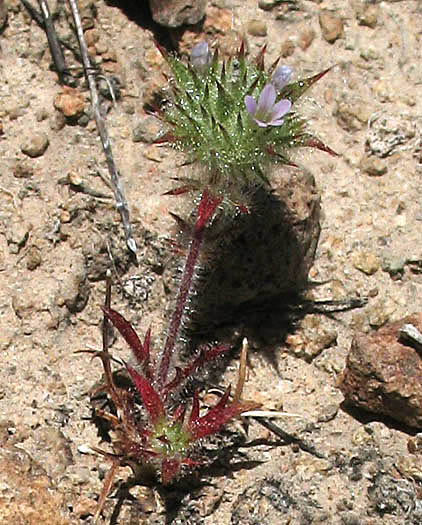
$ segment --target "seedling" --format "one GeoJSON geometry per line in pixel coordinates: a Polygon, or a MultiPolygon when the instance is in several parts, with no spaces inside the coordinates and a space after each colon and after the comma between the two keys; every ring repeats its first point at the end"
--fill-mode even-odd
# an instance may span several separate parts
{"type": "MultiPolygon", "coordinates": [[[[201,345],[187,364],[181,365],[181,349],[185,348],[183,327],[190,322],[188,305],[195,289],[196,296],[201,297],[201,283],[196,281],[200,257],[208,231],[219,212],[235,209],[241,213],[248,212],[248,195],[259,187],[270,188],[271,167],[277,164],[294,165],[288,155],[292,148],[302,146],[314,147],[332,154],[336,153],[307,131],[305,121],[297,115],[295,105],[302,94],[330,69],[309,78],[291,83],[291,68],[274,63],[267,71],[264,67],[265,48],[252,62],[247,59],[244,44],[233,59],[221,62],[217,50],[212,56],[206,43],[195,45],[189,64],[164,52],[172,73],[172,96],[161,115],[168,125],[168,133],[162,139],[185,153],[186,163],[192,165],[192,176],[178,179],[183,184],[167,193],[172,194],[195,192],[200,198],[192,225],[178,217],[174,217],[188,239],[188,247],[179,287],[162,349],[158,352],[152,352],[151,331],[148,329],[142,342],[128,321],[111,307],[111,284],[108,278],[103,323],[103,350],[94,354],[104,363],[105,389],[112,406],[111,411],[97,411],[97,416],[107,420],[113,431],[112,452],[94,449],[113,463],[106,477],[95,517],[99,518],[118,466],[130,466],[137,477],[151,472],[161,484],[169,484],[186,471],[199,466],[198,445],[205,438],[220,431],[230,420],[246,413],[258,418],[259,403],[242,400],[242,387],[245,380],[245,357],[243,353],[238,383],[232,400],[229,386],[217,404],[203,413],[200,407],[198,390],[188,388],[191,378],[228,350],[229,345],[201,345]],[[133,386],[129,388],[118,387],[113,378],[109,336],[110,323],[116,328],[131,349],[132,359],[124,364],[133,386]]],[[[212,249],[207,245],[206,250],[212,264],[212,249]]]]}

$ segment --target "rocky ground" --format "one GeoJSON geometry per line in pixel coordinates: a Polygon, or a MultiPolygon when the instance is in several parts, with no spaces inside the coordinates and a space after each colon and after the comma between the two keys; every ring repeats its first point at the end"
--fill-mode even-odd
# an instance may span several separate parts
{"type": "MultiPolygon", "coordinates": [[[[308,314],[284,337],[285,329],[271,313],[257,332],[245,317],[224,328],[226,337],[250,336],[250,372],[244,397],[260,401],[267,409],[281,409],[301,416],[278,421],[280,427],[314,446],[317,455],[283,442],[252,420],[247,431],[238,423],[208,445],[209,455],[221,451],[213,467],[171,489],[125,484],[131,471],[121,468],[104,509],[103,523],[264,524],[332,523],[338,525],[422,524],[422,473],[417,416],[404,427],[400,409],[385,411],[378,403],[376,415],[345,406],[339,385],[354,336],[363,349],[378,329],[422,309],[422,214],[420,194],[422,101],[420,97],[422,4],[418,1],[334,1],[209,0],[204,24],[188,29],[163,29],[133,3],[80,1],[89,51],[104,74],[112,77],[119,97],[114,105],[107,97],[107,84],[100,79],[103,108],[115,158],[127,196],[138,253],[138,265],[129,254],[111,192],[101,179],[108,173],[94,122],[90,117],[89,92],[82,86],[65,90],[52,70],[46,37],[18,0],[1,0],[0,7],[0,339],[2,379],[0,387],[0,519],[1,523],[36,524],[91,523],[108,465],[103,459],[83,453],[86,445],[102,446],[91,420],[89,392],[101,376],[100,364],[74,351],[101,347],[100,328],[105,269],[111,268],[115,284],[113,303],[141,332],[151,324],[154,334],[162,332],[172,284],[167,239],[173,233],[168,210],[182,213],[188,204],[183,197],[162,196],[172,186],[171,177],[184,172],[176,152],[153,144],[158,129],[145,110],[162,84],[163,60],[153,44],[154,38],[186,54],[195,40],[205,38],[230,54],[244,37],[252,54],[266,43],[268,64],[281,54],[300,79],[335,65],[331,72],[312,88],[301,108],[312,130],[340,156],[336,158],[312,150],[298,151],[295,161],[312,172],[322,199],[321,235],[310,279],[327,283],[312,290],[313,298],[342,300],[352,297],[369,297],[365,307],[333,315],[308,314]]],[[[50,1],[60,37],[72,47],[69,11],[63,1],[50,1]]],[[[238,359],[235,351],[219,383],[235,382],[238,359]]],[[[422,384],[400,375],[398,387],[422,384]]],[[[121,357],[127,350],[119,339],[112,350],[121,357]]],[[[76,60],[66,51],[74,75],[81,73],[76,60]]],[[[375,351],[389,353],[381,338],[375,351]]],[[[406,394],[411,405],[415,391],[406,394]]],[[[418,402],[411,409],[420,415],[418,402]]]]}

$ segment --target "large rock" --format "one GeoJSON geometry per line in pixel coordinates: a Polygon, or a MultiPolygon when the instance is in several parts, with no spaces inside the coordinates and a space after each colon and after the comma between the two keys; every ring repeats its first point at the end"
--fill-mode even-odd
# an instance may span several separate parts
{"type": "Polygon", "coordinates": [[[195,24],[201,20],[204,17],[207,0],[149,0],[151,10],[154,21],[166,27],[173,28],[186,24],[191,25],[195,24]]]}
{"type": "Polygon", "coordinates": [[[346,366],[340,377],[339,386],[344,396],[347,404],[359,407],[376,414],[389,416],[412,427],[422,428],[422,357],[416,348],[399,340],[399,330],[405,324],[412,324],[422,333],[422,314],[415,314],[399,321],[387,325],[374,333],[358,335],[354,339],[347,359],[346,366]]]}

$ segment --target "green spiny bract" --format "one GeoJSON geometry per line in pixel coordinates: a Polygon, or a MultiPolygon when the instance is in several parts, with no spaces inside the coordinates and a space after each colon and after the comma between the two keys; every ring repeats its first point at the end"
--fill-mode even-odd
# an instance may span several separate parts
{"type": "Polygon", "coordinates": [[[294,147],[305,146],[315,147],[333,154],[331,150],[305,130],[305,120],[296,114],[294,107],[283,115],[283,119],[263,123],[256,120],[245,102],[249,98],[259,99],[258,110],[261,102],[261,97],[270,84],[279,101],[292,106],[308,88],[326,73],[328,69],[312,77],[285,85],[277,91],[271,84],[277,62],[267,72],[264,67],[265,47],[255,60],[247,60],[243,44],[235,57],[225,61],[219,59],[218,49],[210,61],[203,60],[198,68],[192,63],[186,63],[177,57],[164,54],[173,74],[173,94],[162,114],[171,128],[165,138],[177,148],[185,153],[187,158],[186,164],[198,164],[202,167],[193,178],[183,178],[184,186],[168,193],[180,193],[190,190],[202,190],[205,186],[213,193],[222,197],[225,203],[236,202],[249,189],[269,184],[270,164],[277,163],[294,165],[289,158],[289,150],[294,147]]]}

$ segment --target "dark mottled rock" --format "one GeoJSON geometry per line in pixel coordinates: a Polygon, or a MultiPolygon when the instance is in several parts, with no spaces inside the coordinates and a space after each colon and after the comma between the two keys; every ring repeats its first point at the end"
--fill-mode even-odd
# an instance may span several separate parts
{"type": "Polygon", "coordinates": [[[158,139],[160,135],[163,131],[163,127],[161,123],[158,119],[153,116],[147,116],[147,117],[138,122],[134,127],[132,131],[132,138],[133,142],[143,142],[151,144],[158,139]]]}
{"type": "Polygon", "coordinates": [[[404,319],[387,325],[375,332],[368,335],[357,335],[352,342],[345,368],[340,377],[339,386],[345,397],[347,404],[359,407],[376,414],[389,416],[412,427],[422,428],[422,357],[416,348],[399,341],[399,330],[405,324],[409,323],[415,326],[418,330],[422,332],[422,314],[415,314],[404,319]]]}
{"type": "Polygon", "coordinates": [[[363,4],[357,11],[356,15],[359,25],[366,26],[371,28],[375,28],[377,24],[379,14],[379,10],[378,6],[370,4],[371,5],[363,4]]]}
{"type": "Polygon", "coordinates": [[[338,102],[334,113],[340,126],[347,131],[355,131],[363,129],[367,124],[373,111],[372,105],[358,96],[354,96],[352,97],[348,97],[338,102]]]}
{"type": "Polygon", "coordinates": [[[265,11],[269,11],[273,9],[279,2],[278,0],[259,0],[258,5],[259,8],[265,11]]]}
{"type": "MultiPolygon", "coordinates": [[[[385,518],[389,515],[393,515],[402,517],[406,517],[403,523],[414,524],[419,523],[422,516],[420,505],[414,505],[418,498],[415,492],[414,485],[408,481],[403,479],[397,479],[379,469],[371,481],[371,485],[368,488],[368,496],[372,506],[376,513],[385,518]]],[[[393,517],[393,521],[397,522],[393,517]]]]}
{"type": "Polygon", "coordinates": [[[364,154],[361,159],[359,165],[360,169],[366,173],[371,176],[380,176],[385,174],[388,170],[387,165],[385,161],[373,155],[364,154]]]}
{"type": "Polygon", "coordinates": [[[21,216],[17,216],[8,221],[6,227],[5,231],[9,252],[13,254],[17,254],[25,245],[28,239],[30,231],[32,230],[32,224],[28,223],[23,220],[21,216]]]}
{"type": "Polygon", "coordinates": [[[149,0],[151,10],[154,21],[166,27],[173,28],[186,24],[191,25],[195,24],[201,20],[204,16],[207,2],[204,0],[149,0]]]}

